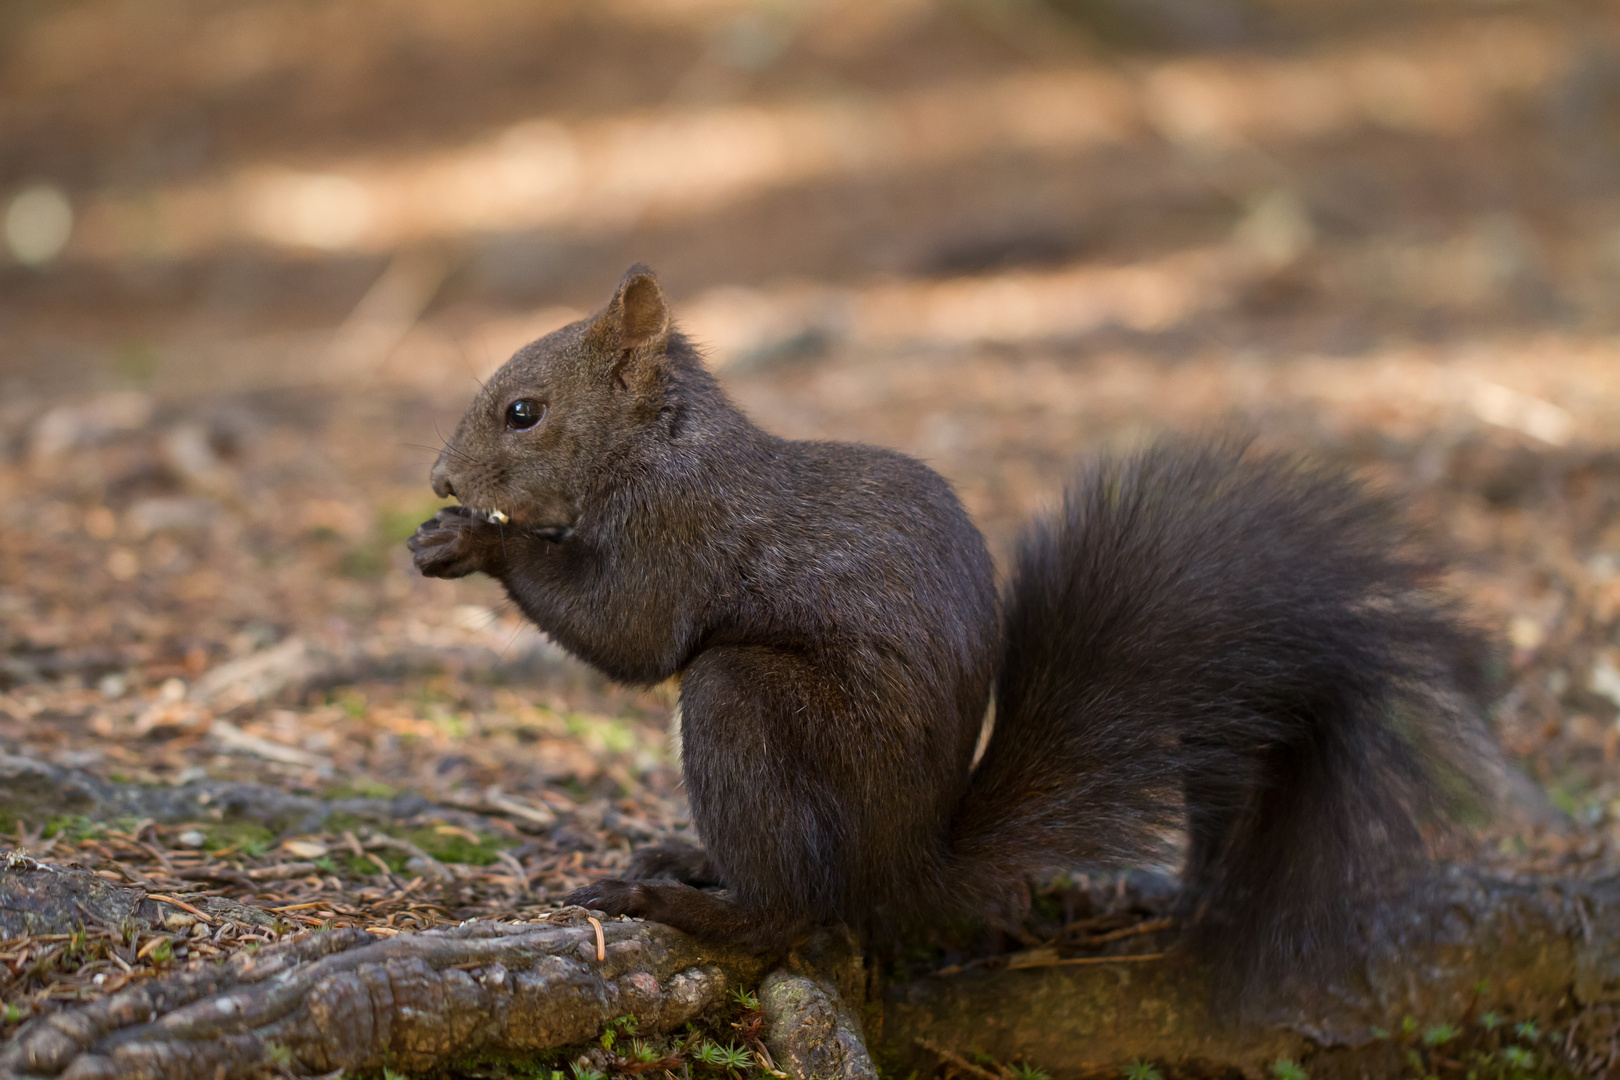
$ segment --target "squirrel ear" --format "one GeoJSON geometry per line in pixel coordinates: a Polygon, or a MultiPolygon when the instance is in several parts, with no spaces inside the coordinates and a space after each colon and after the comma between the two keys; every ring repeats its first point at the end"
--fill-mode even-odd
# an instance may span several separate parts
{"type": "Polygon", "coordinates": [[[670,321],[666,301],[652,271],[644,265],[636,264],[627,271],[620,283],[613,299],[599,320],[599,325],[623,350],[635,350],[649,345],[662,349],[668,334],[670,321]]]}

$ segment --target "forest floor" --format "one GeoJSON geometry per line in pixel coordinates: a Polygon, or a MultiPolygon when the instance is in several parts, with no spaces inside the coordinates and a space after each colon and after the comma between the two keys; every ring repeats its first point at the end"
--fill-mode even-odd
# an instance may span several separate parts
{"type": "Polygon", "coordinates": [[[609,686],[527,628],[491,581],[421,579],[402,542],[437,507],[425,474],[477,384],[517,344],[603,303],[625,265],[651,262],[733,395],[762,426],[787,436],[866,440],[919,455],[951,479],[1000,556],[1079,460],[1169,431],[1237,430],[1350,467],[1407,500],[1455,565],[1453,588],[1501,648],[1496,728],[1527,792],[1485,835],[1485,856],[1540,873],[1613,873],[1620,823],[1620,9],[1611,3],[1215,4],[1209,25],[1152,24],[1124,44],[1040,5],[640,3],[538,5],[97,3],[16,6],[0,17],[0,192],[49,177],[71,195],[80,221],[62,258],[40,269],[0,262],[0,751],[136,786],[248,780],[316,796],[426,799],[393,825],[339,818],[291,832],[200,806],[195,820],[92,820],[71,812],[0,819],[0,844],[191,903],[216,894],[277,911],[275,928],[209,920],[128,943],[111,930],[0,939],[0,1040],[33,1013],[311,925],[395,929],[540,910],[575,885],[622,867],[632,844],[688,828],[665,736],[671,697],[609,686]]]}

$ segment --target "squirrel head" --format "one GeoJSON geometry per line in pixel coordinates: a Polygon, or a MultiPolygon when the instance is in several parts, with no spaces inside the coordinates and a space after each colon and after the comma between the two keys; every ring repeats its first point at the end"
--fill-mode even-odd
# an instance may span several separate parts
{"type": "Polygon", "coordinates": [[[482,387],[430,472],[433,489],[441,497],[453,496],[472,511],[494,521],[559,540],[572,532],[584,499],[603,470],[624,459],[639,438],[655,427],[663,405],[672,342],[680,341],[672,327],[665,298],[651,269],[638,264],[626,272],[609,304],[596,315],[564,327],[518,350],[482,387]]]}

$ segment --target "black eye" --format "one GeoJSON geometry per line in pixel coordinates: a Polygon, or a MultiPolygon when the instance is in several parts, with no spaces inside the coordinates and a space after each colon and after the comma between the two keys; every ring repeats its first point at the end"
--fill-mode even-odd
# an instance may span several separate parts
{"type": "Polygon", "coordinates": [[[524,430],[534,427],[543,417],[547,408],[544,403],[527,399],[516,401],[509,405],[506,411],[506,424],[509,429],[524,430]]]}

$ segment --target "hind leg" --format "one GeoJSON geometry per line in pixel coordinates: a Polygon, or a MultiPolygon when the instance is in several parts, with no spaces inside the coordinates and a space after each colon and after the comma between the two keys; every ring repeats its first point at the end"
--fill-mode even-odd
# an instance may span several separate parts
{"type": "Polygon", "coordinates": [[[668,879],[699,888],[724,885],[724,881],[705,850],[679,841],[667,841],[637,849],[633,854],[627,875],[633,879],[668,879]]]}
{"type": "Polygon", "coordinates": [[[909,801],[910,788],[892,778],[917,772],[909,759],[918,743],[895,718],[863,710],[842,688],[852,678],[798,653],[757,646],[722,646],[704,651],[688,666],[682,682],[683,772],[695,826],[706,852],[656,850],[631,866],[638,880],[606,881],[578,890],[569,900],[608,911],[655,920],[701,937],[763,949],[785,946],[811,926],[858,917],[876,890],[870,885],[920,846],[917,832],[932,840],[943,827],[929,818],[934,808],[909,801]],[[718,880],[729,890],[721,897],[666,878],[671,875],[697,881],[718,880]],[[849,729],[840,739],[825,735],[831,717],[849,729]]]}

